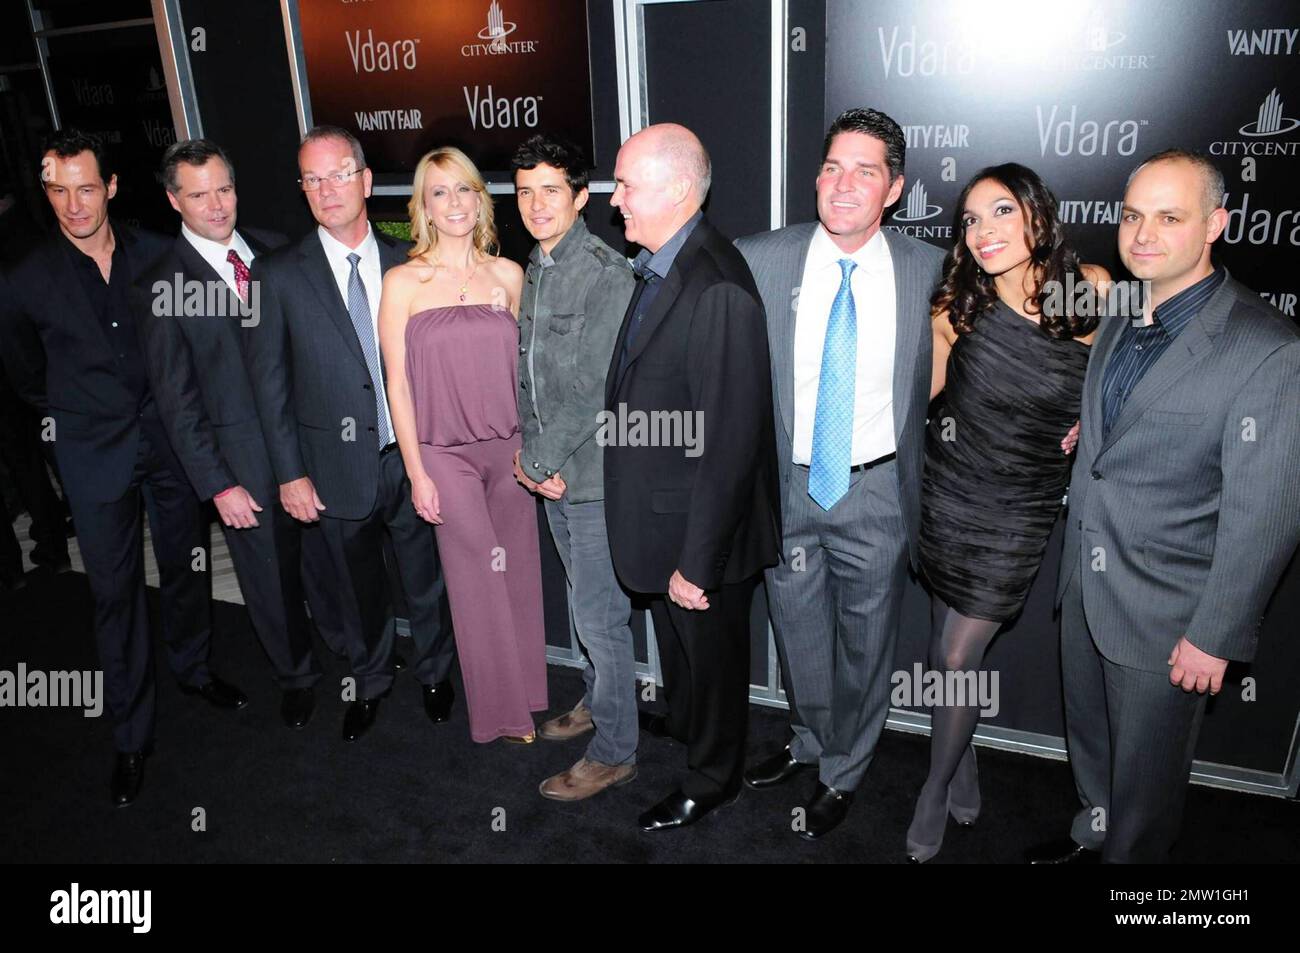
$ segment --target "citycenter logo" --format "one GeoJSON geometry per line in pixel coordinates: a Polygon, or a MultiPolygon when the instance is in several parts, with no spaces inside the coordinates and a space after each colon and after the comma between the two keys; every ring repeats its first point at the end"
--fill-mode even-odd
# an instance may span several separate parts
{"type": "Polygon", "coordinates": [[[1086,29],[1084,40],[1084,48],[1090,52],[1103,52],[1123,42],[1128,37],[1122,33],[1111,33],[1108,29],[1104,13],[1100,8],[1093,12],[1086,29]]]}
{"type": "Polygon", "coordinates": [[[896,211],[892,217],[892,221],[909,223],[923,221],[936,217],[942,212],[942,208],[936,204],[929,204],[928,195],[922,183],[918,178],[909,191],[903,209],[896,211]]]}
{"type": "Polygon", "coordinates": [[[507,38],[517,30],[517,23],[507,20],[498,0],[493,0],[487,12],[486,26],[476,34],[478,40],[484,42],[464,44],[461,49],[461,55],[467,57],[516,53],[526,54],[536,52],[537,42],[530,40],[521,40],[511,41],[507,38]]]}
{"type": "Polygon", "coordinates": [[[1300,119],[1284,116],[1284,105],[1276,87],[1265,98],[1259,109],[1255,123],[1246,124],[1238,130],[1240,134],[1253,137],[1260,137],[1280,135],[1291,131],[1300,126],[1300,119]]]}

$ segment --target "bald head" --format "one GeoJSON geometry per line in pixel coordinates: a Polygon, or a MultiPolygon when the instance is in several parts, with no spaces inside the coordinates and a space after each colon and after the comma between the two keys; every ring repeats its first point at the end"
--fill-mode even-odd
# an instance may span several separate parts
{"type": "Polygon", "coordinates": [[[701,208],[711,183],[711,164],[707,153],[697,136],[687,128],[676,124],[657,124],[645,128],[628,139],[619,151],[615,169],[616,190],[610,202],[623,213],[627,239],[655,252],[701,208]]]}

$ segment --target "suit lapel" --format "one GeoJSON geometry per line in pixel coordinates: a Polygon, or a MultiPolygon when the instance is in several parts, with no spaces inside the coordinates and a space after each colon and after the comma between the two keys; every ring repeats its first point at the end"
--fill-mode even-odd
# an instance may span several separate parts
{"type": "Polygon", "coordinates": [[[775,368],[775,387],[777,408],[788,436],[793,440],[794,426],[794,345],[797,314],[795,303],[799,298],[802,279],[810,247],[817,225],[805,228],[801,227],[791,233],[790,241],[774,268],[765,276],[764,300],[772,302],[774,307],[768,313],[769,344],[775,368]]]}
{"type": "Polygon", "coordinates": [[[896,440],[904,433],[915,383],[916,363],[922,330],[930,331],[928,299],[929,289],[923,288],[919,273],[910,254],[910,249],[888,229],[881,229],[890,252],[894,277],[896,330],[893,375],[893,417],[896,440]],[[924,320],[917,317],[918,308],[924,316],[924,320]]]}
{"type": "MultiPolygon", "coordinates": [[[[216,270],[183,235],[176,239],[176,250],[184,270],[184,277],[195,278],[204,282],[216,282],[227,296],[225,316],[240,318],[244,303],[216,270]]],[[[255,255],[260,253],[254,248],[255,255]]]]}
{"type": "Polygon", "coordinates": [[[1189,373],[1193,368],[1212,347],[1214,335],[1220,331],[1235,301],[1235,296],[1226,281],[1199,313],[1195,316],[1135,386],[1098,453],[1103,454],[1141,416],[1154,400],[1189,373]]]}
{"type": "Polygon", "coordinates": [[[340,293],[318,234],[313,230],[303,240],[300,246],[299,264],[311,288],[352,354],[363,367],[368,367],[349,313],[340,293]]]}

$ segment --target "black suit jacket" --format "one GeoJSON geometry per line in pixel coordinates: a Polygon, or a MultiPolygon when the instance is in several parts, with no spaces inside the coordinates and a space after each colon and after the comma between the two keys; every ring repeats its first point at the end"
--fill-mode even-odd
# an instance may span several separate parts
{"type": "Polygon", "coordinates": [[[746,579],[779,561],[780,518],[768,347],[764,310],[749,269],[734,246],[703,218],[683,245],[643,321],[622,376],[618,373],[632,309],[630,304],[607,372],[605,473],[606,515],[611,550],[618,575],[630,589],[650,593],[666,592],[671,574],[678,569],[687,581],[708,590],[746,579]],[[636,422],[638,411],[648,422],[652,411],[695,413],[703,428],[697,428],[698,456],[681,446],[629,445],[637,438],[622,441],[618,421],[636,422]]]}
{"type": "MultiPolygon", "coordinates": [[[[68,493],[88,502],[107,502],[119,499],[129,488],[142,432],[166,458],[179,477],[183,472],[172,456],[149,389],[140,398],[128,384],[124,369],[106,335],[61,244],[63,239],[57,233],[39,243],[6,273],[0,301],[0,332],[6,366],[19,396],[54,419],[54,453],[68,493]]],[[[168,238],[109,220],[116,240],[125,254],[132,284],[168,250],[168,238]]]]}
{"type": "MultiPolygon", "coordinates": [[[[315,228],[300,241],[254,261],[251,279],[260,283],[261,311],[258,326],[242,329],[243,353],[276,482],[281,484],[309,475],[326,507],[325,516],[353,520],[365,519],[374,508],[378,486],[377,418],[374,388],[358,338],[315,228]]],[[[374,230],[383,272],[406,261],[408,245],[374,230]]]]}
{"type": "MultiPolygon", "coordinates": [[[[240,346],[240,328],[246,321],[250,327],[260,320],[260,296],[254,291],[247,307],[185,237],[179,235],[168,252],[138,281],[132,297],[151,387],[170,443],[198,496],[205,500],[234,485],[243,485],[263,507],[276,487],[240,346]],[[202,290],[202,308],[184,307],[187,282],[202,290]],[[182,296],[179,302],[173,289],[179,286],[182,296]]],[[[288,242],[284,235],[257,230],[239,229],[257,259],[288,242]]]]}

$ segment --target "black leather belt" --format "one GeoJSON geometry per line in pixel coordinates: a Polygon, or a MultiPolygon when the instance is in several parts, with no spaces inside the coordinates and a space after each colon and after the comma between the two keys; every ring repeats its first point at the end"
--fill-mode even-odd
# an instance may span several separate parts
{"type": "MultiPolygon", "coordinates": [[[[879,457],[871,461],[851,466],[849,472],[864,472],[870,469],[895,459],[896,457],[896,452],[879,457]]],[[[794,466],[804,470],[810,470],[809,465],[796,463],[794,466]]]]}
{"type": "Polygon", "coordinates": [[[390,443],[381,449],[378,454],[382,457],[392,452],[398,448],[398,443],[394,441],[390,443]]]}

